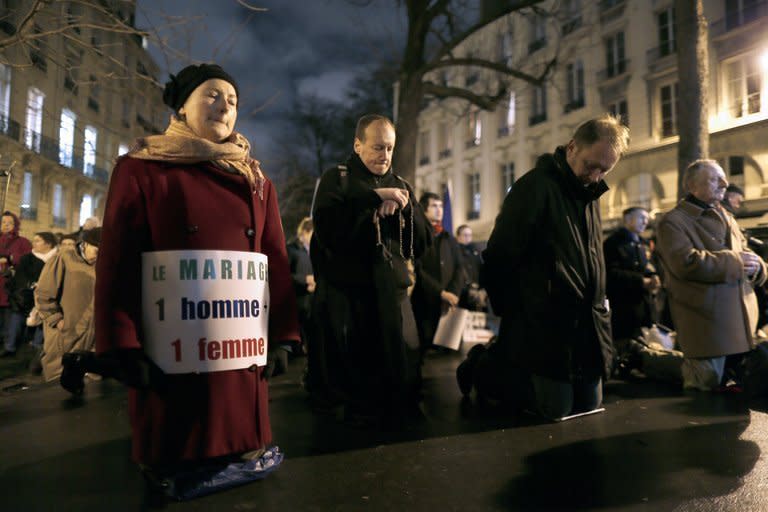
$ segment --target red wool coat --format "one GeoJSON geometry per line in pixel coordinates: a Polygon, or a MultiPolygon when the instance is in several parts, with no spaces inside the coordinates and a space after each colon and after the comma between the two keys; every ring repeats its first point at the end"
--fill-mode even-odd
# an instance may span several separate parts
{"type": "MultiPolygon", "coordinates": [[[[102,236],[96,270],[95,303],[96,350],[101,353],[116,349],[134,349],[142,346],[141,299],[141,253],[147,251],[180,250],[224,250],[261,252],[268,256],[270,296],[269,341],[299,340],[295,300],[275,190],[269,179],[264,183],[263,200],[250,190],[243,176],[223,171],[209,164],[186,165],[142,160],[125,157],[119,160],[112,175],[105,210],[102,236]]],[[[188,460],[197,460],[257,449],[272,442],[268,411],[267,382],[261,378],[263,367],[256,372],[237,370],[198,374],[167,375],[168,387],[162,392],[129,390],[129,408],[133,437],[133,459],[143,464],[165,464],[188,460]]]]}

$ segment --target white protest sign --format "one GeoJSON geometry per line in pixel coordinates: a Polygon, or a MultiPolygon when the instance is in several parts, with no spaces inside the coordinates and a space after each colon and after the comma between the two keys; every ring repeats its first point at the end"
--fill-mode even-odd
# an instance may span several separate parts
{"type": "Polygon", "coordinates": [[[252,252],[208,250],[185,250],[142,253],[142,290],[144,345],[147,354],[165,373],[202,373],[247,368],[255,364],[261,366],[266,364],[269,305],[268,264],[266,255],[252,252]]]}

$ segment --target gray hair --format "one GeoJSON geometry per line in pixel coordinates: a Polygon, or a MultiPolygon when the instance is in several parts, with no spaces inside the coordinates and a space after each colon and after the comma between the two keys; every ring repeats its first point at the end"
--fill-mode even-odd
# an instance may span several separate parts
{"type": "Polygon", "coordinates": [[[683,182],[687,192],[691,192],[693,183],[696,178],[703,169],[709,167],[720,166],[716,160],[710,159],[698,159],[688,165],[684,172],[683,182]]]}

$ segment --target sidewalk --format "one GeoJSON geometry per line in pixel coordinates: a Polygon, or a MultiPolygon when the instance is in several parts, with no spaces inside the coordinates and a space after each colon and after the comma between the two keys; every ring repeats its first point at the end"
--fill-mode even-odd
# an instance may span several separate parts
{"type": "Polygon", "coordinates": [[[28,370],[29,364],[36,352],[34,348],[29,344],[23,344],[17,351],[14,357],[4,358],[0,358],[0,391],[7,391],[23,386],[34,386],[44,383],[42,376],[30,374],[28,370]]]}
{"type": "MultiPolygon", "coordinates": [[[[169,504],[168,510],[201,511],[367,511],[464,511],[554,510],[715,512],[768,510],[768,465],[762,453],[768,449],[768,414],[749,408],[742,395],[690,393],[648,381],[610,382],[606,385],[605,412],[560,423],[548,423],[529,416],[518,418],[461,398],[454,380],[457,355],[430,354],[425,365],[423,419],[397,432],[358,430],[332,417],[312,415],[299,382],[303,360],[292,361],[289,373],[272,381],[270,413],[275,440],[287,455],[281,468],[262,481],[189,502],[169,504]]],[[[83,398],[75,399],[53,383],[0,394],[0,503],[1,510],[141,511],[144,487],[136,466],[129,461],[130,442],[126,392],[117,382],[88,382],[83,398]]]]}

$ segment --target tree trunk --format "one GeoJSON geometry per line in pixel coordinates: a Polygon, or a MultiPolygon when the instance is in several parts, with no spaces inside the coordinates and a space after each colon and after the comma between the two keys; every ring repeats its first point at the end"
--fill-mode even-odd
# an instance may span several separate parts
{"type": "Polygon", "coordinates": [[[422,76],[411,75],[407,82],[401,82],[398,106],[398,116],[396,124],[396,147],[394,155],[394,166],[395,172],[415,187],[416,150],[419,133],[418,121],[423,96],[422,87],[422,76]]]}
{"type": "Polygon", "coordinates": [[[703,14],[702,0],[675,0],[677,58],[678,62],[678,103],[676,111],[679,137],[678,152],[678,200],[686,195],[683,182],[684,169],[692,162],[698,159],[708,157],[709,149],[708,106],[708,87],[709,83],[707,22],[703,14]]]}

